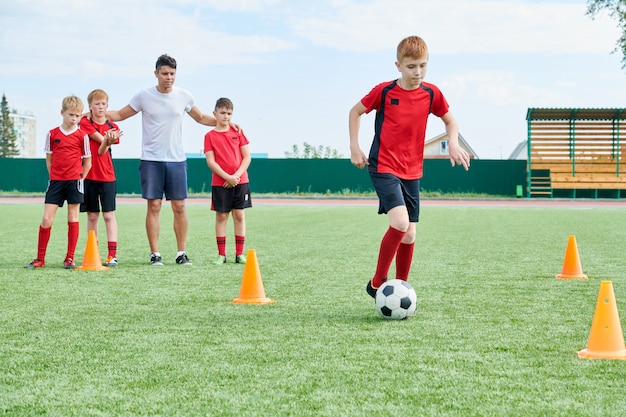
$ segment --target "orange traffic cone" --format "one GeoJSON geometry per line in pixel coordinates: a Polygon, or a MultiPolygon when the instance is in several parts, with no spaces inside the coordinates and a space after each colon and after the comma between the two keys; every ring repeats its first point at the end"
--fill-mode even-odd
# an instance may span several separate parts
{"type": "Polygon", "coordinates": [[[82,266],[75,268],[77,270],[108,270],[109,268],[102,265],[97,242],[96,236],[94,230],[89,230],[88,234],[88,238],[84,255],[83,260],[82,266]]]}
{"type": "Polygon", "coordinates": [[[239,297],[232,300],[232,303],[241,304],[267,304],[275,301],[266,297],[264,289],[261,275],[256,256],[255,250],[251,249],[248,252],[241,285],[239,297]]]}
{"type": "Polygon", "coordinates": [[[582,268],[577,247],[575,236],[570,235],[568,239],[568,244],[566,250],[564,261],[561,274],[556,275],[556,278],[561,279],[588,279],[588,276],[582,273],[582,268]]]}
{"type": "Polygon", "coordinates": [[[611,281],[602,281],[592,322],[587,348],[578,352],[578,358],[603,359],[626,359],[626,349],[613,289],[611,281]]]}

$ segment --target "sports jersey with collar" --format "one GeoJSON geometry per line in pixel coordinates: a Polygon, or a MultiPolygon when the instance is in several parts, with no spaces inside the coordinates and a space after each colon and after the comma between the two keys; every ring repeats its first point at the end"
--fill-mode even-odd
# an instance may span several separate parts
{"type": "MultiPolygon", "coordinates": [[[[101,144],[90,138],[90,150],[92,157],[92,166],[87,176],[87,179],[95,181],[112,182],[116,180],[114,168],[112,160],[111,151],[99,156],[98,151],[101,144]]],[[[88,136],[98,131],[103,137],[107,131],[111,129],[118,129],[118,125],[108,120],[103,124],[96,123],[88,117],[83,117],[80,122],[80,127],[88,136]]]]}
{"type": "Polygon", "coordinates": [[[395,80],[381,83],[374,87],[361,101],[367,113],[376,110],[375,133],[370,151],[368,168],[371,172],[392,174],[400,178],[410,180],[422,178],[423,173],[423,156],[427,122],[430,112],[441,118],[448,112],[449,106],[441,92],[435,85],[422,82],[418,88],[413,90],[406,90],[400,87],[395,80]]]}
{"type": "Polygon", "coordinates": [[[169,93],[160,93],[155,86],[141,91],[131,98],[129,105],[136,111],[142,113],[142,144],[141,159],[149,161],[176,162],[186,161],[186,157],[183,148],[182,129],[184,114],[190,111],[195,106],[195,102],[191,93],[184,89],[174,86],[169,93]]]}
{"type": "MultiPolygon", "coordinates": [[[[232,174],[239,168],[243,159],[240,148],[250,143],[242,132],[238,132],[231,127],[228,131],[221,132],[212,130],[205,134],[204,141],[204,153],[213,151],[216,163],[227,173],[232,174]]],[[[213,173],[212,176],[212,186],[222,186],[226,183],[224,179],[213,173]]],[[[245,170],[240,179],[239,184],[249,183],[248,173],[245,170]]]]}
{"type": "Polygon", "coordinates": [[[51,130],[47,135],[44,148],[45,153],[52,155],[50,167],[50,180],[66,181],[82,179],[83,166],[81,159],[91,157],[91,155],[88,136],[77,125],[70,131],[66,131],[60,126],[51,130]]]}

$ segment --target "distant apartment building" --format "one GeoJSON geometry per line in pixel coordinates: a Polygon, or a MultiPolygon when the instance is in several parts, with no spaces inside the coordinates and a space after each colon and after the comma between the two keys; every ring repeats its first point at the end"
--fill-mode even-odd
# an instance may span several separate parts
{"type": "Polygon", "coordinates": [[[12,112],[9,116],[13,123],[14,131],[16,135],[16,144],[19,151],[19,158],[36,158],[37,154],[36,149],[36,119],[33,114],[25,113],[21,114],[12,112]]]}

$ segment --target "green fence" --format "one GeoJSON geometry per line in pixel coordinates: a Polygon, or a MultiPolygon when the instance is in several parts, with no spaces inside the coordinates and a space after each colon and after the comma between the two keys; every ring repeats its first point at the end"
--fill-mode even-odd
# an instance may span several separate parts
{"type": "MultiPolygon", "coordinates": [[[[348,159],[254,159],[249,169],[250,183],[252,193],[332,193],[373,191],[366,169],[360,170],[352,166],[348,159]]],[[[434,192],[439,191],[445,193],[476,193],[507,196],[516,196],[521,185],[526,183],[526,160],[473,160],[470,170],[466,172],[460,167],[451,168],[449,160],[439,159],[426,159],[424,163],[424,177],[421,182],[422,190],[434,192]]],[[[38,193],[44,192],[47,184],[48,176],[44,159],[7,159],[0,159],[0,191],[13,191],[38,193]]],[[[139,159],[118,159],[114,161],[118,184],[118,194],[140,194],[139,167],[139,159]]],[[[191,193],[210,193],[211,174],[204,159],[188,159],[188,185],[191,193]]]]}

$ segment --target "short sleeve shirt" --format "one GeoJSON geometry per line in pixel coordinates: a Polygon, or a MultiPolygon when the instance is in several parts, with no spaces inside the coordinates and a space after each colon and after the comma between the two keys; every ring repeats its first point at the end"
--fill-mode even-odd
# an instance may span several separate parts
{"type": "MultiPolygon", "coordinates": [[[[204,141],[204,153],[213,151],[216,163],[227,173],[232,174],[240,167],[243,159],[241,151],[241,147],[249,144],[248,140],[242,132],[238,132],[231,127],[228,131],[220,132],[213,130],[205,134],[204,141]]],[[[212,186],[223,186],[226,181],[213,172],[212,177],[212,186]]],[[[239,184],[249,183],[247,170],[241,176],[239,184]]]]}
{"type": "Polygon", "coordinates": [[[83,166],[81,159],[91,157],[89,142],[88,136],[77,125],[70,131],[66,131],[60,126],[49,132],[46,138],[44,149],[46,153],[52,155],[50,170],[50,180],[67,181],[82,179],[83,166]]]}
{"type": "Polygon", "coordinates": [[[158,91],[156,87],[149,88],[141,91],[131,98],[129,105],[136,111],[142,113],[142,144],[141,159],[151,161],[174,162],[181,162],[187,160],[183,149],[182,128],[184,115],[196,105],[191,93],[184,89],[174,86],[170,92],[165,94],[158,91]]]}
{"type": "Polygon", "coordinates": [[[374,87],[361,101],[367,113],[376,110],[375,133],[369,156],[369,171],[379,173],[389,173],[403,179],[411,180],[421,178],[423,174],[423,156],[427,122],[430,113],[442,118],[448,111],[449,106],[439,89],[432,84],[422,82],[419,88],[412,90],[406,90],[397,85],[396,80],[382,83],[374,87]]]}
{"type": "MultiPolygon", "coordinates": [[[[92,157],[92,166],[86,178],[94,181],[111,182],[116,180],[112,158],[110,151],[100,156],[98,152],[100,145],[97,141],[90,139],[90,150],[92,157]]],[[[88,135],[90,135],[97,132],[104,136],[107,131],[111,129],[118,129],[118,125],[113,122],[107,120],[107,122],[102,125],[92,121],[89,117],[83,117],[80,122],[80,129],[88,135]]]]}

